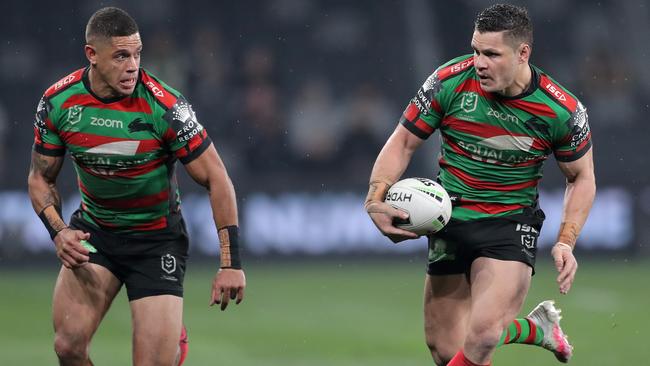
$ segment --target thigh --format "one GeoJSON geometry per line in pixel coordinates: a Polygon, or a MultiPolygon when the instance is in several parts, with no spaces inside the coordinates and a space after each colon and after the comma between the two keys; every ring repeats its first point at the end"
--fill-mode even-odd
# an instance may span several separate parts
{"type": "Polygon", "coordinates": [[[141,298],[130,302],[133,326],[133,362],[134,366],[157,365],[172,365],[177,355],[180,333],[181,335],[183,301],[181,297],[170,295],[160,295],[141,298]]]}
{"type": "Polygon", "coordinates": [[[427,275],[425,280],[424,297],[424,309],[425,331],[427,343],[435,357],[449,360],[462,346],[465,338],[467,323],[470,311],[471,297],[469,285],[467,277],[463,274],[434,276],[427,275]]]}
{"type": "Polygon", "coordinates": [[[188,245],[187,237],[182,237],[174,240],[138,239],[129,240],[129,244],[132,248],[133,254],[119,256],[116,260],[120,265],[121,270],[124,274],[123,278],[129,301],[137,300],[142,298],[161,295],[171,295],[179,297],[183,297],[183,285],[186,266],[188,245]]]}
{"type": "Polygon", "coordinates": [[[518,261],[500,260],[492,258],[480,257],[473,261],[470,274],[471,298],[471,308],[470,327],[506,327],[517,315],[521,309],[531,283],[532,269],[528,264],[518,261]]]}
{"type": "Polygon", "coordinates": [[[93,263],[88,263],[82,267],[73,270],[61,267],[55,286],[53,298],[53,319],[56,337],[65,337],[69,340],[88,342],[96,330],[99,324],[121,287],[121,282],[106,268],[93,263]]]}

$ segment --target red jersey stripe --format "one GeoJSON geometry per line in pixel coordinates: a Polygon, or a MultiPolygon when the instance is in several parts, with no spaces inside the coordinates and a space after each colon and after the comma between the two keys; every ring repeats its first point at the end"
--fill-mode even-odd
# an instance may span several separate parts
{"type": "Polygon", "coordinates": [[[553,118],[557,118],[557,114],[547,105],[545,104],[527,101],[519,99],[513,100],[503,100],[502,103],[508,106],[522,110],[535,116],[541,116],[553,118]]]}
{"type": "Polygon", "coordinates": [[[414,103],[409,103],[409,104],[403,114],[406,120],[410,122],[414,121],[420,113],[418,108],[417,107],[414,103]]]}
{"type": "Polygon", "coordinates": [[[425,133],[430,135],[431,134],[436,130],[421,119],[419,117],[415,122],[415,126],[420,130],[425,133]]]}
{"type": "Polygon", "coordinates": [[[536,186],[539,179],[535,179],[517,184],[504,184],[493,182],[482,181],[466,173],[461,170],[450,165],[445,161],[441,159],[440,162],[440,166],[445,168],[448,172],[456,177],[469,187],[479,189],[485,189],[499,191],[513,191],[536,186]]]}
{"type": "Polygon", "coordinates": [[[83,147],[88,149],[102,145],[115,142],[132,141],[138,141],[139,143],[136,153],[141,153],[153,151],[161,147],[160,143],[161,142],[155,139],[139,140],[97,135],[78,132],[71,132],[65,131],[61,133],[61,137],[65,142],[69,144],[83,147]]]}
{"type": "Polygon", "coordinates": [[[437,113],[442,114],[442,108],[439,103],[436,99],[433,99],[431,102],[430,107],[431,105],[431,109],[435,110],[437,113]]]}
{"type": "Polygon", "coordinates": [[[102,103],[90,94],[76,94],[71,96],[61,105],[61,109],[66,109],[76,105],[87,107],[120,111],[131,112],[136,112],[148,114],[153,113],[150,106],[146,99],[139,97],[127,97],[112,103],[102,103]]]}
{"type": "Polygon", "coordinates": [[[458,93],[463,92],[473,92],[477,93],[483,97],[487,99],[494,99],[494,94],[486,92],[480,87],[480,82],[474,78],[467,79],[454,90],[458,93]]]}
{"type": "Polygon", "coordinates": [[[141,79],[144,84],[149,91],[155,96],[157,100],[161,103],[168,109],[172,107],[176,103],[177,97],[163,87],[164,86],[150,76],[143,70],[141,70],[141,79]]]}
{"type": "Polygon", "coordinates": [[[483,138],[489,138],[497,136],[508,135],[519,137],[531,137],[528,135],[515,133],[503,128],[485,123],[468,121],[449,116],[446,116],[441,124],[461,133],[472,135],[483,138]]]}
{"type": "Polygon", "coordinates": [[[145,231],[163,229],[167,227],[167,219],[166,217],[162,217],[158,219],[156,219],[148,223],[136,225],[131,228],[132,229],[138,231],[145,231]]]}
{"type": "Polygon", "coordinates": [[[520,209],[525,207],[524,205],[516,204],[508,205],[495,203],[483,202],[465,203],[462,199],[459,206],[470,210],[488,214],[498,214],[515,210],[520,209]]]}
{"type": "Polygon", "coordinates": [[[97,204],[110,209],[126,209],[146,207],[156,205],[166,201],[169,197],[169,191],[166,189],[156,194],[142,196],[129,198],[111,199],[100,198],[91,194],[84,185],[80,182],[79,186],[83,193],[92,201],[97,204]]]}

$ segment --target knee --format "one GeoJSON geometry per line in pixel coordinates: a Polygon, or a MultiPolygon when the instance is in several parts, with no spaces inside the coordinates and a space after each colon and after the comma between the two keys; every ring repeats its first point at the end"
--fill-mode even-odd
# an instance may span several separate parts
{"type": "Polygon", "coordinates": [[[485,323],[472,326],[470,327],[470,331],[467,336],[465,344],[465,348],[472,348],[476,352],[480,354],[488,354],[492,352],[497,345],[501,337],[504,328],[499,323],[495,324],[485,323]]]}
{"type": "Polygon", "coordinates": [[[63,361],[84,360],[87,358],[87,342],[80,337],[78,337],[57,333],[55,336],[54,348],[58,358],[63,361]]]}
{"type": "Polygon", "coordinates": [[[436,365],[441,366],[445,366],[450,361],[460,348],[460,345],[453,344],[445,340],[437,339],[427,336],[426,339],[426,343],[429,349],[433,359],[436,365]]]}

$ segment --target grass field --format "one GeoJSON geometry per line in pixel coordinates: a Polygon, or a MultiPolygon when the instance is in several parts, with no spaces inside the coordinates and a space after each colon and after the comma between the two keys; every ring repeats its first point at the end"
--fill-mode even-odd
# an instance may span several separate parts
{"type": "MultiPolygon", "coordinates": [[[[274,266],[267,263],[250,263],[247,270],[248,286],[245,302],[224,312],[207,307],[212,270],[198,265],[191,266],[186,278],[185,320],[190,334],[190,354],[185,365],[432,365],[422,338],[421,299],[423,268],[421,263],[399,258],[392,261],[370,261],[280,262],[274,266]]],[[[564,311],[563,325],[577,351],[571,365],[650,365],[650,352],[645,331],[650,328],[650,262],[601,261],[582,261],[576,286],[569,295],[560,297],[555,288],[553,270],[548,263],[540,263],[525,307],[527,311],[542,299],[555,298],[564,311]]],[[[0,365],[55,365],[56,361],[52,348],[51,294],[56,268],[38,270],[0,269],[0,365]]],[[[130,317],[124,292],[116,300],[93,342],[91,354],[96,365],[130,365],[130,317]]],[[[498,349],[494,365],[552,365],[557,363],[549,352],[531,346],[511,345],[498,349]]]]}

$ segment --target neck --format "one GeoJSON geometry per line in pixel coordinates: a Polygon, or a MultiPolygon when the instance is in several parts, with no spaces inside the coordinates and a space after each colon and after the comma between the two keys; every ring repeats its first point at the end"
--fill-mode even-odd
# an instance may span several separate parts
{"type": "Polygon", "coordinates": [[[503,90],[502,94],[509,97],[514,96],[521,94],[528,89],[532,81],[532,74],[531,69],[528,63],[521,64],[518,71],[512,84],[508,87],[503,90]]]}
{"type": "Polygon", "coordinates": [[[88,75],[88,79],[90,87],[93,93],[98,97],[107,99],[116,97],[120,96],[117,92],[106,83],[92,65],[91,66],[88,75]]]}

